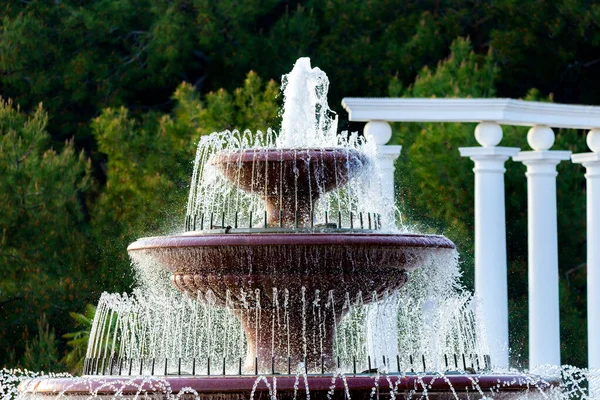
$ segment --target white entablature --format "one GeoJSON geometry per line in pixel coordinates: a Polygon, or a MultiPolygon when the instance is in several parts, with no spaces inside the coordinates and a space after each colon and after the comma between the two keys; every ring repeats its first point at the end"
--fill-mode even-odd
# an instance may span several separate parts
{"type": "Polygon", "coordinates": [[[561,104],[501,98],[484,99],[474,98],[344,98],[342,104],[348,113],[350,121],[367,121],[378,120],[392,122],[471,122],[492,121],[502,125],[514,125],[523,126],[544,125],[557,128],[591,129],[600,127],[600,107],[594,106],[561,104]]]}

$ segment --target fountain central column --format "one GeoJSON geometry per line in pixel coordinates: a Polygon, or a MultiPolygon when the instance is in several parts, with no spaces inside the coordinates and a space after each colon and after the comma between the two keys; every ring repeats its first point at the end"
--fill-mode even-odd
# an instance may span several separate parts
{"type": "Polygon", "coordinates": [[[333,365],[333,357],[335,325],[341,319],[341,315],[336,317],[334,322],[332,316],[323,313],[321,321],[315,318],[306,307],[312,307],[309,303],[303,310],[301,303],[285,312],[283,309],[267,308],[243,310],[236,310],[237,317],[241,322],[244,330],[248,348],[244,368],[247,372],[262,371],[271,371],[277,373],[287,373],[288,369],[293,373],[301,363],[305,364],[305,371],[329,370],[333,365]]]}

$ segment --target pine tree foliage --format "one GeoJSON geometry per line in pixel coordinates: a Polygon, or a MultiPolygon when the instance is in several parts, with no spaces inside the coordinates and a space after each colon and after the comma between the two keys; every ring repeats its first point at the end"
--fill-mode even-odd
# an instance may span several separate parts
{"type": "Polygon", "coordinates": [[[86,275],[88,263],[85,247],[89,244],[83,212],[85,208],[83,193],[89,186],[89,163],[82,154],[77,154],[71,142],[66,143],[60,153],[51,148],[50,138],[46,130],[47,115],[40,105],[31,116],[22,112],[9,101],[0,100],[0,198],[0,314],[0,347],[3,353],[23,351],[23,345],[36,331],[36,320],[43,311],[55,323],[64,319],[64,308],[76,306],[91,284],[86,275]]]}
{"type": "Polygon", "coordinates": [[[47,320],[46,315],[42,314],[39,318],[37,324],[37,335],[26,341],[24,354],[21,362],[23,368],[33,371],[47,371],[59,369],[58,362],[59,357],[58,354],[57,343],[55,335],[47,320]]]}

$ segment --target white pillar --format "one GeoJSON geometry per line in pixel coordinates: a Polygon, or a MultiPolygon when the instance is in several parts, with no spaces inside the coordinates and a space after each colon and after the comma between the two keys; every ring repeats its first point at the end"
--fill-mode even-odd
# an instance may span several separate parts
{"type": "Polygon", "coordinates": [[[394,163],[401,153],[402,146],[398,145],[385,145],[392,138],[392,129],[389,123],[384,121],[369,121],[364,128],[364,134],[367,139],[375,144],[376,148],[376,155],[379,166],[380,174],[380,188],[384,209],[381,210],[382,216],[382,222],[384,226],[391,227],[395,226],[395,188],[394,183],[395,167],[394,163]]]}
{"type": "Polygon", "coordinates": [[[461,156],[471,158],[475,165],[474,171],[475,175],[475,294],[479,303],[479,312],[487,336],[492,364],[497,367],[508,367],[508,309],[505,202],[504,185],[505,161],[519,152],[519,148],[495,147],[502,140],[502,128],[497,123],[483,122],[477,125],[475,132],[476,139],[483,147],[459,148],[461,156]]]}
{"type": "Polygon", "coordinates": [[[556,167],[560,161],[570,159],[570,151],[548,151],[554,142],[554,133],[550,127],[537,125],[529,130],[527,138],[529,145],[535,150],[521,152],[513,159],[524,163],[527,167],[528,217],[528,246],[529,324],[529,366],[532,371],[543,365],[560,365],[559,283],[556,190],[556,167]]]}
{"type": "MultiPolygon", "coordinates": [[[[587,143],[592,152],[572,155],[572,160],[576,163],[581,163],[586,169],[587,219],[587,312],[588,334],[588,366],[590,370],[600,370],[600,128],[591,130],[587,137],[587,143]]],[[[600,398],[600,382],[596,382],[595,392],[600,398]]]]}
{"type": "MultiPolygon", "coordinates": [[[[365,138],[376,145],[376,155],[379,166],[380,177],[379,178],[380,186],[377,190],[381,193],[383,209],[381,211],[383,227],[395,227],[395,191],[394,180],[395,168],[394,164],[400,153],[403,146],[397,145],[385,145],[392,138],[392,130],[390,124],[384,121],[370,121],[365,125],[364,132],[365,138]]],[[[367,349],[375,365],[385,357],[393,360],[398,352],[397,299],[396,295],[391,295],[375,304],[369,305],[367,319],[367,349]]]]}

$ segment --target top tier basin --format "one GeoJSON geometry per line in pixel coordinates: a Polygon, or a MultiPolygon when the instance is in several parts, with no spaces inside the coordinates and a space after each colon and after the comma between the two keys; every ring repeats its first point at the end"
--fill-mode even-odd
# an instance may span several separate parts
{"type": "Polygon", "coordinates": [[[267,220],[268,226],[279,226],[281,217],[281,225],[287,227],[308,226],[312,216],[311,211],[318,198],[327,192],[345,185],[351,178],[359,173],[367,163],[367,157],[362,153],[351,148],[293,149],[262,148],[262,149],[225,150],[215,154],[209,162],[216,166],[225,177],[242,190],[259,196],[266,202],[267,220]]]}

